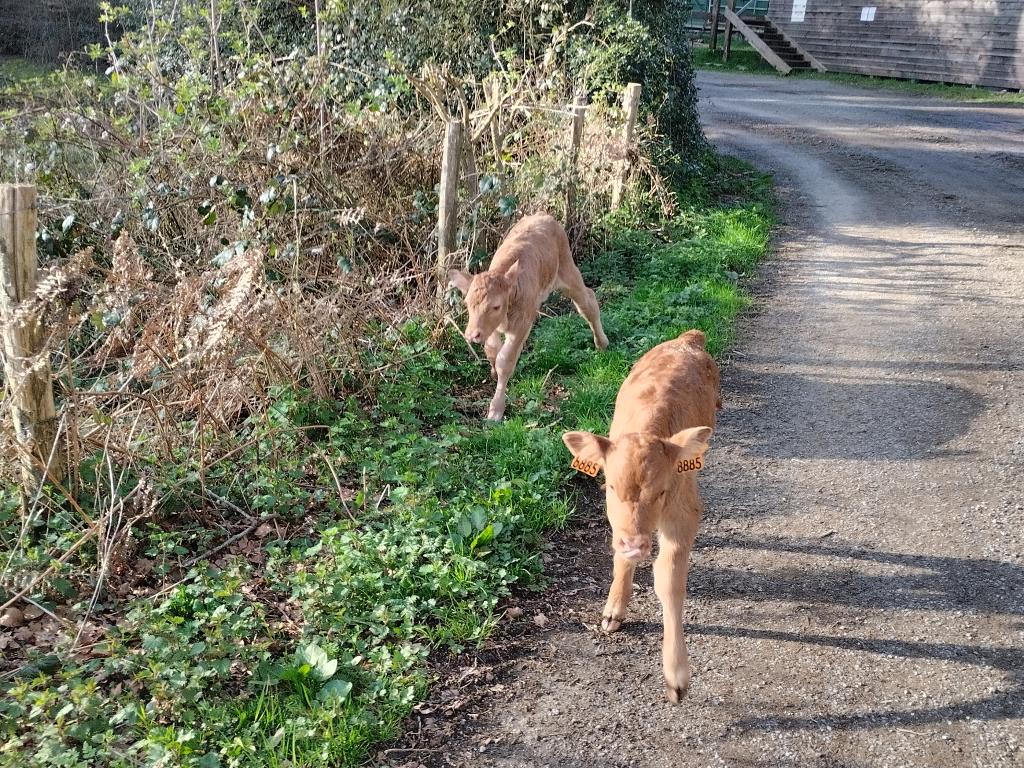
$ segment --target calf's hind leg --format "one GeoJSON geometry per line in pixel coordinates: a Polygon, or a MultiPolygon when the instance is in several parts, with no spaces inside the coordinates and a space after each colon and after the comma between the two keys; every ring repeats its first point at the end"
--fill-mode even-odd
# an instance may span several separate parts
{"type": "Polygon", "coordinates": [[[593,291],[585,285],[582,276],[573,262],[562,265],[559,274],[559,290],[572,300],[578,312],[586,319],[592,330],[595,346],[599,349],[605,349],[608,345],[608,340],[604,333],[601,322],[599,306],[593,291]]]}

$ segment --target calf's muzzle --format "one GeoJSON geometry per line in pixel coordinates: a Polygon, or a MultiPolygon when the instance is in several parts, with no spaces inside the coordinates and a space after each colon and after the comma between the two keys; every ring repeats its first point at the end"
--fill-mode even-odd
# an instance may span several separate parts
{"type": "Polygon", "coordinates": [[[651,552],[651,541],[650,536],[642,534],[637,535],[619,534],[614,536],[613,546],[616,552],[622,557],[628,561],[633,562],[639,562],[649,556],[651,552]]]}

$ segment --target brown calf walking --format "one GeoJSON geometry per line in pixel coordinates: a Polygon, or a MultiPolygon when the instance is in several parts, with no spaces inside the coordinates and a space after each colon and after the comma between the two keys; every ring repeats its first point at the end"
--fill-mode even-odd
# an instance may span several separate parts
{"type": "Polygon", "coordinates": [[[663,607],[663,668],[668,699],[676,704],[686,692],[690,677],[683,618],[689,555],[696,535],[702,510],[695,470],[701,469],[719,405],[719,368],[705,350],[705,335],[694,329],[651,350],[635,364],[619,391],[608,439],[586,432],[566,432],[562,439],[578,461],[605,472],[607,513],[611,525],[614,556],[613,581],[603,613],[602,628],[610,633],[620,628],[632,593],[634,571],[637,564],[651,553],[653,531],[659,531],[659,552],[654,564],[655,590],[663,607]]]}
{"type": "Polygon", "coordinates": [[[496,252],[487,271],[473,276],[458,270],[449,271],[449,280],[464,296],[469,316],[464,336],[471,343],[483,343],[497,386],[486,417],[499,422],[504,416],[508,382],[534,324],[541,304],[555,289],[570,298],[591,327],[595,346],[604,350],[608,342],[601,325],[599,308],[593,291],[587,287],[572,257],[567,236],[561,224],[548,214],[535,214],[521,219],[508,233],[496,252]]]}

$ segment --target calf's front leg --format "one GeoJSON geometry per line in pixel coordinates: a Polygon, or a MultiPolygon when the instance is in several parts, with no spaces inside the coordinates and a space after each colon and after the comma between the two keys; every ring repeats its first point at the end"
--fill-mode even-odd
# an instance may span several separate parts
{"type": "Polygon", "coordinates": [[[497,355],[502,345],[501,337],[498,331],[494,331],[485,342],[484,347],[485,354],[490,364],[490,370],[492,379],[496,377],[496,368],[495,366],[497,355]]]}
{"type": "Polygon", "coordinates": [[[688,562],[690,545],[668,539],[662,534],[659,553],[654,565],[655,591],[663,606],[663,669],[666,685],[666,698],[675,705],[686,695],[690,679],[688,655],[684,637],[683,609],[685,600],[688,562]]]}
{"type": "Polygon", "coordinates": [[[635,564],[623,558],[615,552],[613,563],[613,578],[606,603],[602,613],[602,629],[609,633],[615,632],[621,627],[633,590],[633,577],[635,569],[635,564]]]}
{"type": "Polygon", "coordinates": [[[521,333],[509,331],[506,335],[504,344],[498,352],[495,362],[495,367],[497,375],[497,386],[489,406],[487,420],[501,421],[504,414],[507,397],[507,383],[516,366],[528,333],[521,333]]]}

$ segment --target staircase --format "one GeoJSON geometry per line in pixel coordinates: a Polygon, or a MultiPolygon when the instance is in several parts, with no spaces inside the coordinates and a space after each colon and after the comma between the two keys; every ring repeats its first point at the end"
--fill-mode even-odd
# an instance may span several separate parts
{"type": "Polygon", "coordinates": [[[743,19],[729,9],[724,9],[725,18],[761,56],[781,73],[786,74],[795,69],[815,69],[823,72],[825,68],[809,54],[799,48],[788,38],[767,18],[761,17],[743,19]]]}
{"type": "Polygon", "coordinates": [[[797,46],[785,38],[769,20],[763,16],[743,19],[747,26],[754,30],[757,34],[777,56],[787,63],[791,70],[809,70],[813,68],[811,61],[797,46]]]}
{"type": "Polygon", "coordinates": [[[771,21],[763,17],[743,19],[747,26],[756,33],[759,38],[784,62],[793,70],[809,69],[813,67],[811,60],[779,31],[771,21]]]}

